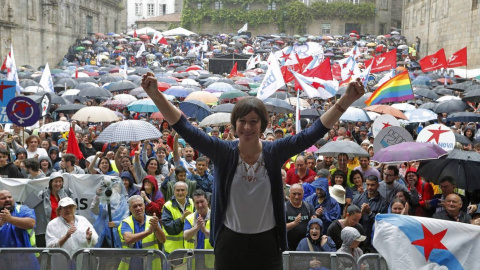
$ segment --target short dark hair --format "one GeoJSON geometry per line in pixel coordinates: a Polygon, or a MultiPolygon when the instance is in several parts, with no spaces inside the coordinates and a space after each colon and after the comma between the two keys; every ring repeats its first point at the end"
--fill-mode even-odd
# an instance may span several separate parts
{"type": "Polygon", "coordinates": [[[361,171],[357,169],[358,170],[355,170],[351,171],[350,175],[349,180],[351,184],[355,184],[354,183],[353,179],[355,175],[359,174],[362,180],[362,183],[365,182],[365,179],[362,172],[361,171]]]}
{"type": "Polygon", "coordinates": [[[337,175],[342,177],[343,179],[342,185],[345,189],[347,186],[347,175],[342,170],[336,169],[331,176],[332,180],[329,182],[331,182],[331,186],[335,185],[335,178],[337,175]]]}
{"type": "Polygon", "coordinates": [[[156,153],[157,151],[157,155],[160,151],[163,151],[167,156],[167,152],[166,148],[162,147],[158,147],[156,153]]]}
{"type": "Polygon", "coordinates": [[[187,171],[185,167],[181,166],[176,166],[175,169],[175,175],[177,175],[181,173],[187,173],[187,171]]]}
{"type": "Polygon", "coordinates": [[[62,159],[66,160],[64,161],[66,162],[70,162],[72,166],[74,166],[76,161],[76,156],[72,154],[64,154],[63,156],[62,154],[62,159]]]}
{"type": "Polygon", "coordinates": [[[265,130],[269,122],[268,112],[263,101],[255,97],[245,97],[238,102],[233,109],[231,115],[231,125],[235,131],[236,126],[236,122],[239,118],[243,117],[253,111],[259,116],[261,123],[261,129],[260,131],[262,134],[265,130]]]}
{"type": "Polygon", "coordinates": [[[378,177],[374,175],[370,175],[366,177],[366,181],[374,181],[378,182],[378,177]]]}
{"type": "Polygon", "coordinates": [[[32,169],[34,171],[39,171],[40,164],[38,160],[34,158],[30,158],[23,161],[26,168],[28,169],[32,169]]]}
{"type": "Polygon", "coordinates": [[[206,162],[208,165],[208,159],[204,156],[200,156],[202,157],[198,157],[196,160],[196,162],[206,162]]]}
{"type": "Polygon", "coordinates": [[[394,176],[398,176],[399,174],[399,170],[397,166],[393,165],[389,165],[387,168],[387,170],[392,170],[394,172],[394,176]]]}
{"type": "Polygon", "coordinates": [[[456,186],[456,182],[454,178],[451,176],[445,176],[441,178],[439,182],[440,183],[447,182],[451,183],[451,184],[456,186]]]}
{"type": "Polygon", "coordinates": [[[404,207],[406,206],[406,202],[401,199],[396,198],[392,200],[391,205],[391,206],[395,203],[401,203],[404,207]]]}
{"type": "Polygon", "coordinates": [[[346,212],[349,216],[352,215],[356,214],[357,213],[361,213],[361,209],[358,206],[354,205],[349,205],[347,208],[346,212]]]}
{"type": "Polygon", "coordinates": [[[0,148],[0,154],[2,155],[6,155],[7,157],[11,154],[10,153],[6,148],[0,148]]]}
{"type": "Polygon", "coordinates": [[[111,171],[113,171],[112,165],[111,164],[110,159],[109,159],[106,157],[101,157],[98,163],[98,166],[100,166],[100,164],[102,161],[103,160],[107,160],[108,162],[109,167],[108,169],[109,173],[111,171]]]}
{"type": "Polygon", "coordinates": [[[192,197],[192,198],[196,197],[200,197],[202,196],[206,199],[208,200],[206,195],[205,191],[204,191],[201,189],[197,189],[193,192],[192,197]]]}

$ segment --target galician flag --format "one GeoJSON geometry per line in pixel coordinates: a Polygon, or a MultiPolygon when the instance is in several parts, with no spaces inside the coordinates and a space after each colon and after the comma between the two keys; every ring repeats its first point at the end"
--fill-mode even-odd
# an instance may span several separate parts
{"type": "Polygon", "coordinates": [[[268,59],[269,66],[264,78],[261,84],[258,89],[259,89],[257,93],[257,98],[263,100],[267,98],[277,91],[281,87],[285,85],[285,82],[282,75],[278,61],[274,55],[271,52],[268,59]]]}
{"type": "Polygon", "coordinates": [[[301,87],[305,92],[308,96],[310,98],[319,97],[325,100],[334,96],[336,92],[334,89],[331,93],[331,91],[326,91],[327,88],[331,89],[330,86],[328,87],[325,86],[326,81],[317,78],[309,77],[304,76],[296,72],[291,70],[292,73],[295,78],[295,80],[299,83],[301,87]]]}
{"type": "Polygon", "coordinates": [[[128,76],[127,70],[128,68],[127,62],[127,59],[123,60],[125,61],[124,64],[124,69],[122,71],[123,77],[126,81],[128,76]]]}
{"type": "Polygon", "coordinates": [[[19,93],[21,92],[22,88],[20,85],[15,61],[13,49],[13,45],[11,45],[11,49],[4,62],[1,68],[2,70],[7,69],[7,80],[16,82],[16,92],[19,93]]]}
{"type": "Polygon", "coordinates": [[[53,82],[49,66],[48,62],[47,62],[44,69],[40,82],[39,81],[40,86],[42,86],[45,92],[47,92],[54,93],[54,89],[53,82]]]}
{"type": "Polygon", "coordinates": [[[375,231],[373,241],[373,245],[386,261],[389,269],[427,269],[431,270],[450,269],[480,269],[480,241],[480,226],[476,226],[462,223],[429,218],[390,214],[380,214],[376,216],[375,231]]]}
{"type": "Polygon", "coordinates": [[[137,58],[141,57],[142,54],[145,50],[145,43],[142,43],[142,44],[138,51],[136,55],[136,59],[137,58]]]}
{"type": "Polygon", "coordinates": [[[239,34],[248,30],[248,22],[244,24],[242,28],[238,30],[238,34],[239,34]]]}

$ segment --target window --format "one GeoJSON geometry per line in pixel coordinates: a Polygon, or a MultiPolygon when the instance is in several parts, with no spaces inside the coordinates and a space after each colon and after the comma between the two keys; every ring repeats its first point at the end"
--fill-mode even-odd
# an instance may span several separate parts
{"type": "Polygon", "coordinates": [[[224,8],[223,7],[223,3],[220,1],[215,1],[215,8],[216,10],[224,8]]]}
{"type": "Polygon", "coordinates": [[[431,12],[431,20],[432,22],[436,20],[437,5],[437,1],[436,0],[432,0],[430,14],[431,12]]]}
{"type": "Polygon", "coordinates": [[[383,10],[388,10],[388,1],[386,0],[381,0],[380,5],[380,9],[383,10]]]}
{"type": "Polygon", "coordinates": [[[86,33],[90,33],[93,32],[93,28],[92,27],[93,25],[92,20],[93,22],[93,17],[91,16],[87,16],[86,19],[86,33]]]}
{"type": "Polygon", "coordinates": [[[250,10],[250,4],[245,4],[245,10],[248,11],[250,10]]]}
{"type": "Polygon", "coordinates": [[[168,5],[164,4],[159,5],[161,6],[161,9],[162,13],[160,14],[165,15],[167,14],[167,6],[168,5]]]}
{"type": "Polygon", "coordinates": [[[323,24],[322,25],[322,34],[329,34],[331,33],[330,29],[331,31],[331,24],[329,23],[325,23],[323,24]]]}
{"type": "Polygon", "coordinates": [[[360,2],[360,0],[352,0],[352,3],[355,4],[359,4],[360,2]]]}
{"type": "Polygon", "coordinates": [[[154,16],[154,4],[147,4],[147,16],[154,16]]]}
{"type": "Polygon", "coordinates": [[[268,3],[267,10],[276,10],[276,4],[277,3],[273,2],[269,4],[268,3]]]}
{"type": "Polygon", "coordinates": [[[197,9],[202,9],[203,5],[202,3],[197,3],[197,9]]]}
{"type": "Polygon", "coordinates": [[[379,34],[382,35],[386,33],[386,24],[384,23],[380,23],[380,30],[379,34]]]}
{"type": "Polygon", "coordinates": [[[135,3],[135,15],[138,16],[142,16],[142,3],[135,3]]]}

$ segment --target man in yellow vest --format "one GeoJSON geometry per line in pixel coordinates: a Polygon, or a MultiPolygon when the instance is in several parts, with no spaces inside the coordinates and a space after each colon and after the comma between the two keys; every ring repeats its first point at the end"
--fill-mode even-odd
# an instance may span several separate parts
{"type": "MultiPolygon", "coordinates": [[[[34,210],[25,205],[18,205],[16,204],[10,191],[6,190],[0,190],[0,247],[27,248],[35,247],[35,235],[33,230],[36,223],[36,218],[34,210]]],[[[39,264],[33,253],[26,255],[22,254],[10,256],[6,256],[2,262],[2,264],[8,266],[12,269],[38,269],[40,265],[39,264]]]]}
{"type": "Polygon", "coordinates": [[[187,216],[188,216],[194,212],[193,200],[187,197],[188,187],[186,183],[181,181],[177,181],[174,186],[174,196],[164,204],[162,211],[162,217],[163,229],[167,240],[164,246],[165,253],[168,255],[175,250],[184,248],[184,240],[183,236],[184,222],[187,216]]]}
{"type": "MultiPolygon", "coordinates": [[[[137,194],[128,199],[129,207],[129,211],[133,214],[124,219],[118,229],[120,236],[122,248],[151,249],[159,249],[158,243],[165,243],[166,237],[160,226],[158,218],[154,212],[154,216],[147,216],[145,213],[145,204],[143,198],[137,194]]],[[[123,258],[121,263],[118,269],[129,269],[129,265],[135,265],[136,268],[143,269],[143,260],[136,258],[123,258]]],[[[153,261],[153,269],[161,269],[161,262],[158,258],[153,261]]]]}
{"type": "MultiPolygon", "coordinates": [[[[195,207],[195,212],[187,216],[185,220],[184,229],[184,249],[207,249],[214,250],[209,241],[210,231],[210,210],[208,206],[208,202],[205,191],[199,189],[194,191],[193,196],[193,200],[195,207]]],[[[214,269],[214,256],[212,251],[212,254],[206,255],[204,259],[206,268],[210,269],[214,269]]]]}

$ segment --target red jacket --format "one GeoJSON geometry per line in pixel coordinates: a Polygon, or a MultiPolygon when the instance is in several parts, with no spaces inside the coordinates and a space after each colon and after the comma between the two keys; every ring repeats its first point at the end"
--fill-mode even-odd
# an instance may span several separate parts
{"type": "Polygon", "coordinates": [[[290,185],[297,183],[299,183],[301,179],[304,183],[306,182],[309,183],[313,182],[316,175],[316,173],[312,170],[307,168],[307,170],[305,176],[302,178],[300,178],[298,174],[297,175],[297,170],[290,170],[287,172],[287,176],[286,183],[290,185]]]}
{"type": "Polygon", "coordinates": [[[417,190],[419,197],[419,204],[424,210],[425,208],[425,202],[426,200],[430,200],[433,198],[434,194],[433,188],[431,184],[427,182],[423,181],[423,180],[417,173],[417,169],[413,167],[411,167],[406,171],[405,175],[405,179],[406,177],[409,172],[412,172],[416,174],[418,178],[418,180],[415,185],[415,189],[417,190]]]}
{"type": "Polygon", "coordinates": [[[148,181],[152,183],[154,188],[154,190],[151,194],[147,194],[147,196],[151,201],[150,203],[146,204],[146,214],[149,215],[153,216],[154,212],[158,218],[161,219],[161,215],[163,206],[165,202],[163,195],[159,189],[158,190],[158,185],[157,181],[154,176],[148,175],[143,179],[142,184],[142,186],[140,190],[141,191],[145,191],[145,189],[144,185],[146,181],[148,181]]]}

